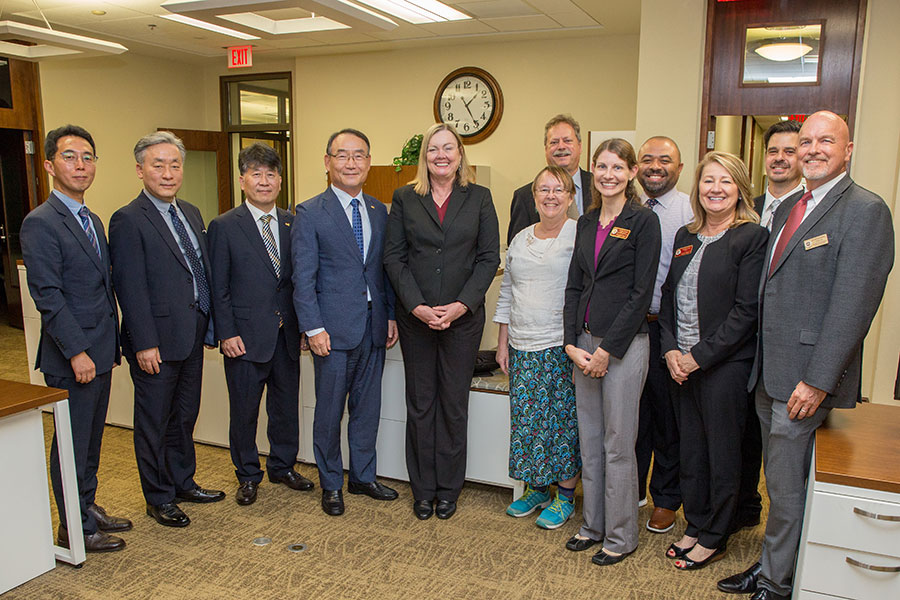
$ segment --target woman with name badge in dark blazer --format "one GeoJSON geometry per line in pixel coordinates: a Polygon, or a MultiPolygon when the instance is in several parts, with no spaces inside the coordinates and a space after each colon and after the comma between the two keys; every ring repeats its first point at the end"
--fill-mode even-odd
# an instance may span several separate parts
{"type": "Polygon", "coordinates": [[[725,556],[729,527],[738,500],[741,472],[741,446],[748,407],[746,388],[756,347],[759,284],[768,236],[753,208],[749,174],[743,162],[734,155],[712,151],[704,156],[696,170],[691,198],[694,220],[676,233],[672,264],[662,291],[660,315],[661,345],[671,376],[677,385],[673,398],[680,435],[680,483],[687,526],[682,539],[670,545],[665,555],[675,560],[675,568],[694,571],[725,556]]]}
{"type": "Polygon", "coordinates": [[[601,566],[616,564],[635,551],[638,541],[638,491],[635,449],[638,421],[638,407],[649,364],[648,316],[659,258],[661,239],[659,220],[653,211],[641,206],[633,181],[637,173],[637,163],[631,143],[615,137],[602,142],[592,155],[592,207],[579,219],[565,296],[564,321],[564,348],[574,364],[578,428],[582,454],[583,526],[565,545],[571,551],[581,551],[602,542],[591,562],[601,566]]]}
{"type": "Polygon", "coordinates": [[[397,319],[405,371],[407,415],[406,456],[416,518],[427,519],[436,513],[439,518],[448,519],[455,513],[457,500],[465,480],[468,403],[469,389],[485,320],[484,297],[499,267],[499,226],[490,191],[475,184],[474,171],[466,159],[462,140],[451,124],[434,124],[424,133],[415,181],[394,191],[386,232],[384,256],[385,269],[398,298],[397,319]]]}

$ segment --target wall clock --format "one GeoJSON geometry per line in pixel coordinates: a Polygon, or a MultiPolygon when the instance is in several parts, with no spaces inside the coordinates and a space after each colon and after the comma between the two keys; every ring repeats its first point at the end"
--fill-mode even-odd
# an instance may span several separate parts
{"type": "Polygon", "coordinates": [[[454,125],[466,144],[477,143],[488,137],[496,128],[502,116],[503,108],[503,96],[497,81],[486,71],[477,67],[462,67],[451,72],[445,77],[436,90],[434,101],[434,114],[436,121],[450,123],[454,125]]]}

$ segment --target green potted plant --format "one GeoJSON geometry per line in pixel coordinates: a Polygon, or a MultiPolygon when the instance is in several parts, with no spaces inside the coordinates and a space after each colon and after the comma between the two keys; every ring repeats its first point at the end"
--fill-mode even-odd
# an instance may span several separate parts
{"type": "Polygon", "coordinates": [[[400,156],[394,157],[393,162],[396,172],[400,172],[403,165],[416,165],[418,161],[423,135],[418,133],[407,140],[402,149],[400,156]]]}

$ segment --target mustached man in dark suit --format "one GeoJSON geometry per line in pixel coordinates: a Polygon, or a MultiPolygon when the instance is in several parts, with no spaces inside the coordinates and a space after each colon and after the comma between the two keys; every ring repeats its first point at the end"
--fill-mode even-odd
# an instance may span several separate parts
{"type": "Polygon", "coordinates": [[[302,491],[312,490],[314,484],[294,470],[299,444],[299,364],[300,336],[292,301],[291,227],[294,217],[289,211],[275,207],[282,180],[282,162],[277,152],[265,144],[255,143],[239,152],[240,187],[246,196],[245,203],[212,220],[209,226],[209,243],[211,256],[213,304],[216,317],[216,334],[221,343],[230,404],[229,446],[239,484],[235,500],[242,506],[256,501],[258,486],[262,479],[256,440],[257,423],[262,392],[265,387],[270,451],[266,464],[269,480],[302,491]]]}
{"type": "Polygon", "coordinates": [[[306,333],[314,361],[316,402],[313,430],[313,447],[322,490],[322,510],[333,517],[343,514],[343,463],[341,453],[341,421],[346,403],[349,414],[347,432],[350,452],[348,490],[352,494],[364,494],[376,500],[390,501],[399,497],[396,491],[376,481],[376,444],[381,406],[381,382],[386,350],[397,341],[393,291],[386,282],[382,262],[387,211],[382,203],[361,191],[371,164],[369,140],[361,131],[346,128],[329,137],[324,161],[332,183],[328,189],[298,206],[292,239],[294,302],[301,330],[306,333]]]}
{"type": "Polygon", "coordinates": [[[111,280],[109,251],[102,221],[85,206],[84,194],[94,180],[97,158],[94,142],[90,134],[81,127],[68,125],[51,131],[46,138],[44,168],[53,177],[53,189],[47,201],[28,213],[21,227],[21,242],[30,293],[41,316],[41,333],[35,367],[41,370],[48,385],[69,391],[69,405],[81,515],[81,526],[66,523],[56,435],[52,443],[50,460],[51,480],[60,518],[58,541],[61,546],[68,546],[69,535],[83,533],[85,548],[89,553],[124,549],[125,541],[109,533],[132,529],[130,520],[110,516],[95,503],[102,434],[108,406],[112,370],[120,361],[117,308],[111,280]]]}
{"type": "Polygon", "coordinates": [[[894,235],[890,210],[881,198],[853,182],[846,171],[853,149],[847,124],[835,113],[823,111],[810,115],[799,131],[798,155],[808,192],[791,196],[776,210],[760,284],[760,313],[757,351],[747,390],[755,390],[757,414],[760,420],[766,481],[770,505],[759,570],[752,568],[717,583],[720,590],[732,592],[754,591],[752,600],[777,600],[791,597],[794,567],[800,539],[810,461],[816,431],[833,408],[853,408],[861,397],[862,344],[881,301],[894,256],[894,235]]]}
{"type": "MultiPolygon", "coordinates": [[[[573,202],[569,208],[569,217],[575,219],[582,215],[591,202],[591,173],[579,167],[582,149],[580,126],[570,115],[559,114],[550,119],[545,126],[544,143],[547,165],[563,168],[572,176],[576,189],[573,202]]],[[[510,218],[507,237],[507,246],[519,231],[540,221],[532,189],[532,181],[514,191],[510,209],[510,218]]]]}
{"type": "Polygon", "coordinates": [[[185,527],[191,522],[175,501],[207,503],[224,499],[223,491],[201,489],[193,480],[196,464],[192,435],[199,411],[204,345],[214,344],[206,230],[198,208],[176,197],[183,180],[184,143],[170,132],[159,131],[140,138],[134,149],[137,173],[145,188],[133,201],[115,212],[109,223],[114,283],[122,312],[122,351],[128,361],[135,394],[134,415],[135,451],[142,488],[147,504],[147,513],[164,526],[185,527]]]}

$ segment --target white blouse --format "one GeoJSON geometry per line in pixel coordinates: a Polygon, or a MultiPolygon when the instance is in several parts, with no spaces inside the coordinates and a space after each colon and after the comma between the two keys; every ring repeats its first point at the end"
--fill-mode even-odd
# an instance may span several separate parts
{"type": "Polygon", "coordinates": [[[564,224],[557,237],[550,239],[540,239],[534,235],[535,224],[525,228],[514,237],[507,251],[505,268],[493,322],[508,325],[509,345],[518,350],[532,352],[563,345],[563,315],[565,291],[576,232],[576,220],[569,219],[564,224]]]}

